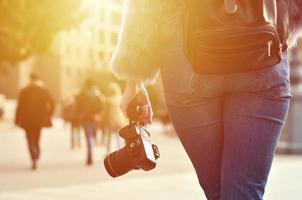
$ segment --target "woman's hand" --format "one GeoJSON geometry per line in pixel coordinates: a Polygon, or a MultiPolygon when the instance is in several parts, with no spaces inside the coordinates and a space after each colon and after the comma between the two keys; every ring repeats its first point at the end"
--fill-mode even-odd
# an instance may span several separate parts
{"type": "Polygon", "coordinates": [[[153,113],[148,93],[143,83],[136,82],[129,80],[128,80],[125,88],[120,106],[122,111],[127,118],[129,118],[128,113],[127,115],[127,110],[130,104],[134,102],[141,106],[142,108],[141,115],[139,116],[139,120],[140,122],[144,122],[151,123],[152,121],[153,113]]]}

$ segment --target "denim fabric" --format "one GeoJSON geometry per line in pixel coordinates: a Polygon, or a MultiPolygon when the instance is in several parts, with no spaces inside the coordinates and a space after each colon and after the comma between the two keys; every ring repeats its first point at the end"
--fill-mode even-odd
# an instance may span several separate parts
{"type": "Polygon", "coordinates": [[[39,159],[40,155],[40,143],[41,127],[33,127],[25,129],[26,133],[26,135],[27,143],[30,155],[32,161],[37,161],[39,159]]]}
{"type": "Polygon", "coordinates": [[[268,68],[246,73],[215,75],[201,75],[194,73],[180,46],[179,48],[170,48],[165,54],[161,70],[163,84],[170,115],[178,135],[195,168],[200,184],[209,200],[262,200],[276,147],[289,105],[290,98],[289,69],[287,55],[283,55],[282,60],[278,65],[268,68]]]}

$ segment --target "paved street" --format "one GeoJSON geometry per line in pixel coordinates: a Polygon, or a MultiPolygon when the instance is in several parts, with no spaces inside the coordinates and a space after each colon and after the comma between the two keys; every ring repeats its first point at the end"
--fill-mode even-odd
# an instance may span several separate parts
{"type": "MultiPolygon", "coordinates": [[[[198,185],[198,182],[193,172],[194,171],[186,155],[179,142],[176,138],[162,134],[162,128],[159,124],[155,124],[151,129],[153,141],[160,147],[161,155],[157,168],[153,171],[147,172],[135,171],[117,179],[113,179],[108,176],[105,171],[102,164],[102,160],[105,155],[105,148],[98,146],[94,152],[94,165],[90,167],[84,166],[85,156],[85,146],[82,140],[82,149],[70,150],[68,128],[63,125],[61,121],[56,120],[54,129],[46,129],[43,133],[41,144],[42,150],[42,157],[40,162],[38,171],[33,172],[29,170],[30,163],[23,132],[20,130],[6,123],[0,123],[0,200],[51,200],[55,199],[64,200],[79,200],[83,199],[96,200],[123,200],[128,199],[134,200],[169,199],[182,200],[205,199],[198,185]]],[[[267,188],[266,200],[298,200],[302,198],[302,156],[279,156],[275,159],[272,171],[267,188]]]]}

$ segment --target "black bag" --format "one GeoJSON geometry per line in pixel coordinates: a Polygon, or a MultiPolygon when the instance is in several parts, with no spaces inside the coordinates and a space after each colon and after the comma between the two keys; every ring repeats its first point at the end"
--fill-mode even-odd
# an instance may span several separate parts
{"type": "Polygon", "coordinates": [[[281,61],[282,46],[278,34],[276,22],[277,18],[276,0],[188,0],[190,11],[188,36],[188,49],[193,68],[197,73],[204,74],[217,74],[245,72],[273,66],[281,61]]]}

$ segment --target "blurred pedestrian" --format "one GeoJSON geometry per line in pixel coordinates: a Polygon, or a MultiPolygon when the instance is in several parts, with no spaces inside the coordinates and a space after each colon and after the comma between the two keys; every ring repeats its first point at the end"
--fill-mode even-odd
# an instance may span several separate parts
{"type": "Polygon", "coordinates": [[[93,138],[97,131],[98,125],[100,122],[101,110],[102,112],[104,98],[102,94],[98,88],[95,85],[92,79],[87,79],[82,89],[79,94],[76,98],[77,110],[78,113],[82,124],[84,128],[87,146],[87,157],[86,164],[90,166],[93,162],[92,154],[93,138]]]}
{"type": "Polygon", "coordinates": [[[81,146],[81,123],[79,113],[77,112],[78,106],[77,107],[76,95],[72,101],[73,102],[69,102],[63,105],[62,112],[62,116],[65,122],[70,124],[70,144],[71,149],[80,148],[81,146]]]}
{"type": "Polygon", "coordinates": [[[127,120],[120,109],[119,105],[121,101],[122,97],[122,92],[120,87],[117,83],[113,82],[114,83],[110,83],[106,94],[106,97],[104,109],[102,117],[102,122],[104,127],[104,131],[102,137],[103,137],[103,141],[105,141],[107,152],[107,154],[110,153],[111,147],[111,138],[114,134],[116,137],[116,145],[118,150],[120,145],[120,140],[118,132],[119,132],[119,129],[126,125],[127,125],[127,120]]]}
{"type": "Polygon", "coordinates": [[[34,72],[30,76],[30,83],[26,87],[21,90],[19,95],[16,113],[15,121],[16,125],[20,126],[25,130],[28,147],[32,162],[32,168],[34,171],[37,167],[37,162],[40,157],[40,145],[39,145],[41,130],[44,127],[48,127],[52,126],[51,119],[53,113],[54,107],[54,101],[49,92],[45,87],[41,79],[34,72]]]}
{"type": "Polygon", "coordinates": [[[5,97],[4,95],[0,94],[0,120],[2,120],[4,115],[4,111],[5,97]]]}

